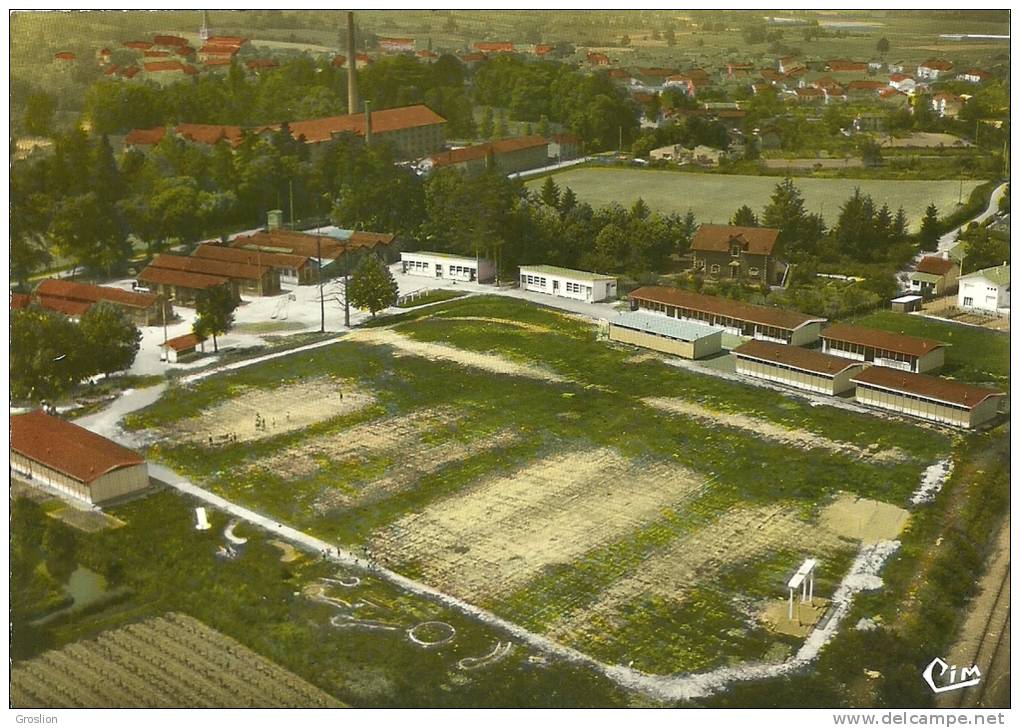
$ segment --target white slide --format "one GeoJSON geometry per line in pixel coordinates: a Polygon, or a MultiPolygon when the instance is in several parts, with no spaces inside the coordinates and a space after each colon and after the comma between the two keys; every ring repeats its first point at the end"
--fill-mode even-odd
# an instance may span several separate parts
{"type": "Polygon", "coordinates": [[[207,518],[206,509],[203,507],[197,507],[195,510],[197,519],[196,530],[205,531],[203,530],[208,530],[212,527],[207,518]]]}

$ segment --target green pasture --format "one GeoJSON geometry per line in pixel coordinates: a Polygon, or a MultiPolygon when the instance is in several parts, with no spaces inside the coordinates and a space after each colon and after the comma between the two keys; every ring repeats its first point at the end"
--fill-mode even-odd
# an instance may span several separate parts
{"type": "MultiPolygon", "coordinates": [[[[701,223],[726,224],[739,207],[746,204],[759,214],[768,203],[779,179],[774,177],[691,173],[658,170],[587,167],[558,172],[552,176],[561,189],[569,186],[580,199],[596,207],[617,203],[628,207],[640,196],[655,212],[684,214],[690,208],[701,223]]],[[[797,178],[794,183],[803,194],[807,211],[820,213],[830,225],[836,220],[841,206],[859,186],[862,193],[871,195],[877,205],[887,204],[893,212],[902,206],[914,230],[918,228],[926,207],[933,202],[942,216],[954,210],[961,195],[961,182],[956,180],[870,180],[797,178]]],[[[966,202],[971,191],[981,181],[962,181],[962,200],[966,202]]],[[[541,188],[544,177],[526,183],[534,192],[541,188]]]]}

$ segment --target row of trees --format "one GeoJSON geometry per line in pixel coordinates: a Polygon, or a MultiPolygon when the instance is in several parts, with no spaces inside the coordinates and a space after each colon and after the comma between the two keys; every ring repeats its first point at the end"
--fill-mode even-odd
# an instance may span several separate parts
{"type": "Polygon", "coordinates": [[[11,311],[10,334],[10,376],[11,396],[13,400],[38,402],[62,397],[83,381],[98,374],[107,375],[130,368],[138,351],[141,333],[113,304],[101,303],[91,307],[77,323],[61,314],[32,305],[24,309],[11,311]]]}

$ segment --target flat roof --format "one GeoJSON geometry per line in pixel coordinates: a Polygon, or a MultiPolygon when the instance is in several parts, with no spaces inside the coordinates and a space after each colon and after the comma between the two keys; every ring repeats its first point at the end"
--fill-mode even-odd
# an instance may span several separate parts
{"type": "Polygon", "coordinates": [[[403,251],[401,254],[401,260],[403,260],[405,255],[412,256],[434,257],[443,259],[467,261],[474,262],[477,260],[485,261],[485,259],[478,259],[473,256],[467,256],[440,252],[428,251],[403,251]]]}
{"type": "Polygon", "coordinates": [[[874,329],[853,325],[836,323],[822,330],[820,335],[822,339],[826,339],[860,345],[911,356],[923,356],[936,349],[945,346],[941,342],[904,335],[878,329],[874,329]]]}
{"type": "Polygon", "coordinates": [[[847,359],[800,347],[759,340],[751,340],[734,349],[733,354],[739,357],[749,358],[772,364],[781,364],[811,373],[834,376],[851,367],[863,365],[863,362],[847,359]]]}
{"type": "Polygon", "coordinates": [[[686,342],[696,341],[723,332],[722,328],[682,320],[667,316],[637,311],[621,313],[609,320],[610,324],[637,331],[654,334],[686,342]]]}
{"type": "Polygon", "coordinates": [[[617,281],[616,277],[614,276],[547,265],[534,265],[532,266],[518,266],[521,272],[529,271],[527,272],[543,273],[547,275],[589,281],[597,281],[606,280],[617,281]]]}
{"type": "Polygon", "coordinates": [[[939,377],[913,373],[886,367],[872,366],[857,374],[851,378],[853,382],[877,387],[899,393],[911,394],[952,405],[973,408],[991,396],[1005,396],[1005,392],[971,385],[939,377]]]}
{"type": "Polygon", "coordinates": [[[796,311],[771,307],[754,305],[665,286],[645,286],[630,292],[630,298],[651,301],[743,321],[789,330],[794,330],[810,323],[827,321],[822,317],[812,316],[796,311]]]}
{"type": "Polygon", "coordinates": [[[911,294],[909,295],[905,295],[892,299],[892,303],[907,303],[912,302],[923,299],[923,296],[915,294],[911,294]]]}
{"type": "Polygon", "coordinates": [[[37,410],[29,413],[10,416],[10,446],[12,450],[45,466],[69,476],[80,482],[89,483],[105,474],[118,469],[145,463],[144,459],[137,453],[75,424],[37,410]]]}

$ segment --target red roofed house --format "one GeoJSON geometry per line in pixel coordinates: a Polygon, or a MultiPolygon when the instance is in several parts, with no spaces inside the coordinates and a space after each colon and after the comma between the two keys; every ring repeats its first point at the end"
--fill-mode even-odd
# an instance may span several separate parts
{"type": "Polygon", "coordinates": [[[188,45],[188,41],[182,37],[170,35],[155,35],[153,39],[155,45],[166,47],[182,47],[188,45]]]}
{"type": "Polygon", "coordinates": [[[510,42],[476,42],[473,46],[475,50],[485,53],[514,53],[515,49],[514,44],[510,42]]]}
{"type": "Polygon", "coordinates": [[[504,175],[545,166],[548,161],[548,143],[544,136],[538,135],[531,136],[514,138],[437,153],[430,156],[422,165],[428,171],[442,167],[455,167],[469,174],[477,173],[483,171],[490,160],[504,175]]]}
{"type": "Polygon", "coordinates": [[[128,147],[150,147],[160,143],[166,135],[166,127],[156,127],[151,129],[132,129],[125,137],[124,143],[128,147]]]}
{"type": "Polygon", "coordinates": [[[183,357],[193,354],[199,346],[204,353],[204,339],[193,333],[183,335],[169,339],[160,345],[163,350],[163,357],[167,362],[176,363],[181,361],[183,357]]]}
{"type": "Polygon", "coordinates": [[[273,69],[279,67],[276,61],[270,58],[261,58],[247,61],[245,65],[250,71],[257,72],[273,69]]]}
{"type": "Polygon", "coordinates": [[[159,61],[147,62],[142,65],[147,74],[157,74],[156,79],[159,80],[170,77],[175,74],[196,75],[198,72],[195,67],[177,60],[172,60],[168,61],[159,61]]]}
{"type": "Polygon", "coordinates": [[[821,331],[823,352],[861,361],[872,362],[876,365],[918,373],[940,368],[944,363],[945,347],[940,342],[847,324],[834,324],[821,331]]]}
{"type": "Polygon", "coordinates": [[[795,89],[795,98],[800,103],[820,103],[824,101],[826,97],[826,92],[820,88],[808,87],[804,87],[795,89]]]}
{"type": "Polygon", "coordinates": [[[128,41],[123,44],[125,48],[130,48],[136,50],[147,50],[151,48],[153,44],[148,41],[128,41]]]}
{"type": "Polygon", "coordinates": [[[143,58],[165,58],[171,55],[169,51],[161,50],[147,50],[142,52],[143,58]]]}
{"type": "Polygon", "coordinates": [[[859,403],[944,424],[967,429],[974,428],[995,418],[1005,397],[1005,392],[970,385],[938,377],[900,371],[881,366],[872,366],[855,375],[852,380],[855,385],[855,400],[859,403]]]}
{"type": "Polygon", "coordinates": [[[991,78],[991,74],[983,70],[977,69],[970,69],[958,75],[959,80],[974,84],[981,83],[990,79],[991,78]]]}
{"type": "Polygon", "coordinates": [[[415,50],[415,43],[414,39],[408,38],[378,38],[378,46],[381,51],[389,53],[413,53],[415,50]]]}
{"type": "Polygon", "coordinates": [[[961,96],[947,92],[943,92],[934,95],[931,101],[932,109],[941,117],[955,118],[963,108],[964,100],[961,96]]]}
{"type": "Polygon", "coordinates": [[[924,256],[919,263],[915,271],[910,274],[910,290],[929,297],[941,295],[952,291],[957,287],[960,269],[956,261],[938,256],[924,256]]]}
{"type": "Polygon", "coordinates": [[[608,56],[602,53],[590,52],[587,55],[586,60],[588,64],[596,66],[603,66],[610,65],[610,60],[608,56]]]}
{"type": "Polygon", "coordinates": [[[136,325],[158,325],[173,317],[172,305],[155,294],[139,292],[56,279],[47,279],[40,282],[35,289],[34,295],[40,299],[47,299],[51,301],[57,299],[91,305],[102,302],[107,302],[117,307],[136,325]]]}
{"type": "Polygon", "coordinates": [[[864,80],[860,79],[851,81],[846,85],[846,89],[848,97],[858,99],[875,97],[882,90],[888,87],[887,83],[875,80],[864,80]]]}
{"type": "Polygon", "coordinates": [[[132,66],[123,67],[118,70],[117,74],[123,77],[130,79],[137,75],[141,70],[138,66],[134,65],[130,65],[132,66]]]}
{"type": "Polygon", "coordinates": [[[551,53],[555,50],[555,46],[550,44],[536,44],[534,47],[534,54],[540,57],[543,57],[551,53]]]}
{"type": "Polygon", "coordinates": [[[439,57],[439,54],[427,49],[423,49],[416,52],[416,56],[419,58],[424,59],[428,62],[432,62],[439,57]]]}
{"type": "Polygon", "coordinates": [[[31,297],[27,294],[23,294],[12,292],[10,294],[10,310],[22,310],[28,307],[31,301],[31,297]]]}
{"type": "Polygon", "coordinates": [[[64,51],[63,52],[59,52],[54,55],[55,60],[69,62],[76,60],[76,56],[73,52],[64,51]]]}
{"type": "Polygon", "coordinates": [[[865,62],[861,62],[845,60],[829,60],[826,65],[827,70],[834,73],[866,73],[868,70],[868,64],[865,62]]]}
{"type": "Polygon", "coordinates": [[[13,476],[92,504],[100,504],[149,489],[148,466],[139,454],[77,425],[38,410],[10,417],[10,468],[13,476]]]}
{"type": "Polygon", "coordinates": [[[780,231],[773,228],[702,224],[693,238],[691,249],[694,255],[694,270],[713,278],[725,278],[769,285],[776,283],[784,267],[777,264],[775,245],[780,231]]]}
{"type": "Polygon", "coordinates": [[[568,160],[576,158],[581,154],[581,139],[572,133],[559,133],[551,136],[548,140],[548,147],[547,152],[548,158],[560,161],[568,160]]]}
{"type": "Polygon", "coordinates": [[[268,266],[278,272],[281,283],[298,285],[316,283],[317,262],[315,258],[287,253],[258,251],[213,244],[202,244],[191,254],[196,257],[261,266],[268,266]]]}
{"type": "Polygon", "coordinates": [[[952,63],[943,59],[929,59],[918,66],[916,75],[918,79],[929,80],[937,80],[951,74],[953,67],[952,63]]]}
{"type": "Polygon", "coordinates": [[[201,47],[198,51],[199,60],[205,63],[212,61],[218,61],[229,60],[239,52],[239,47],[230,45],[215,45],[210,42],[201,47]]]}

